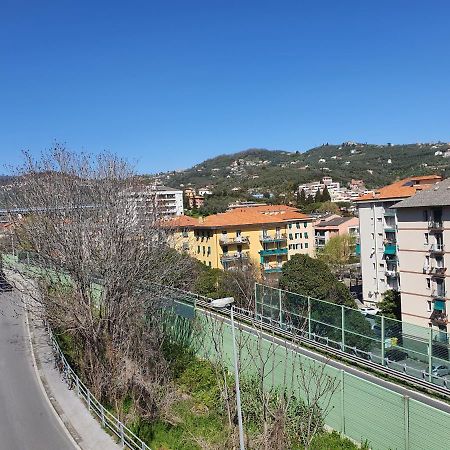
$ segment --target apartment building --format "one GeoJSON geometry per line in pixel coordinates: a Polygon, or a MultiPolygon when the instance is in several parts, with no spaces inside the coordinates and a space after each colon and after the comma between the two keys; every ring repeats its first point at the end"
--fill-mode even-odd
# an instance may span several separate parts
{"type": "Polygon", "coordinates": [[[140,220],[145,219],[146,216],[155,215],[159,217],[172,217],[179,216],[184,214],[183,205],[183,191],[160,185],[146,185],[136,187],[125,194],[133,205],[135,212],[136,218],[140,220]]]}
{"type": "Polygon", "coordinates": [[[355,237],[358,242],[359,238],[359,217],[343,217],[333,214],[318,221],[313,224],[315,235],[315,248],[321,250],[329,240],[331,237],[338,236],[345,234],[349,234],[355,237]]]}
{"type": "Polygon", "coordinates": [[[267,275],[281,272],[281,266],[294,255],[300,253],[314,255],[314,232],[311,218],[299,212],[295,208],[283,205],[265,205],[246,208],[236,208],[223,213],[197,219],[190,218],[186,220],[178,218],[168,223],[176,229],[172,240],[177,249],[183,249],[209,267],[227,270],[238,269],[252,262],[256,266],[260,268],[263,275],[267,275]]]}
{"type": "Polygon", "coordinates": [[[400,201],[410,197],[423,190],[430,189],[437,182],[441,180],[441,176],[431,175],[406,178],[368,194],[363,195],[355,200],[358,207],[360,223],[359,227],[360,241],[359,250],[360,254],[363,285],[363,299],[365,303],[372,304],[379,302],[384,292],[390,289],[400,289],[399,281],[397,251],[397,225],[396,210],[391,207],[400,201]]]}
{"type": "Polygon", "coordinates": [[[449,298],[450,286],[450,274],[446,268],[450,261],[450,178],[438,183],[428,190],[415,195],[394,205],[397,212],[398,240],[398,259],[400,264],[402,320],[424,326],[429,326],[447,332],[448,314],[446,302],[449,298]]]}

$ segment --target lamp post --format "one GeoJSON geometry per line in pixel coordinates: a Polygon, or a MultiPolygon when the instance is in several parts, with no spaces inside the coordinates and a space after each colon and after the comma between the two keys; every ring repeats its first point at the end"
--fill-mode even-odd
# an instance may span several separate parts
{"type": "Polygon", "coordinates": [[[226,307],[230,305],[230,315],[232,332],[233,350],[235,380],[236,396],[237,408],[238,422],[239,432],[240,450],[245,450],[243,425],[240,392],[238,358],[235,335],[234,314],[234,306],[233,308],[234,298],[232,297],[228,297],[211,301],[211,306],[221,309],[226,307]]]}

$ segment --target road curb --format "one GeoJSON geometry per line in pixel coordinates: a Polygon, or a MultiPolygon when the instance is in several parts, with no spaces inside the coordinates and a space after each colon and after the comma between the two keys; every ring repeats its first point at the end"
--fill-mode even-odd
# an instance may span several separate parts
{"type": "Polygon", "coordinates": [[[62,429],[74,446],[75,449],[79,450],[83,450],[80,444],[83,440],[76,431],[63,411],[58,402],[53,395],[45,377],[41,369],[41,362],[35,350],[35,339],[31,329],[28,309],[25,307],[25,320],[31,352],[31,356],[32,358],[34,371],[40,388],[46,401],[50,405],[55,417],[61,426],[62,429]]]}

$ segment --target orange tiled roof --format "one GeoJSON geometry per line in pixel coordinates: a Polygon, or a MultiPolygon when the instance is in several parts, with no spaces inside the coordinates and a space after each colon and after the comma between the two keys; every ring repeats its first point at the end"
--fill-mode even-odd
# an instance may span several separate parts
{"type": "Polygon", "coordinates": [[[418,191],[423,190],[430,189],[434,184],[442,179],[442,177],[438,175],[430,175],[426,176],[418,176],[406,178],[387,186],[385,186],[377,190],[373,193],[365,194],[354,200],[357,201],[367,201],[382,200],[403,198],[407,198],[413,195],[418,191]]]}
{"type": "Polygon", "coordinates": [[[244,208],[239,208],[229,211],[206,217],[198,223],[197,227],[212,227],[210,228],[233,226],[259,224],[263,224],[282,223],[288,221],[302,220],[309,219],[308,216],[297,211],[296,208],[282,205],[267,205],[267,206],[244,208]]]}
{"type": "Polygon", "coordinates": [[[296,208],[283,205],[267,205],[259,207],[239,208],[225,212],[197,219],[187,216],[179,216],[168,220],[164,223],[168,226],[179,228],[185,227],[190,228],[212,228],[259,224],[270,224],[283,223],[287,221],[305,220],[311,217],[299,212],[296,208]]]}
{"type": "Polygon", "coordinates": [[[199,223],[198,219],[189,216],[183,215],[169,219],[163,223],[166,225],[170,227],[179,228],[183,228],[192,227],[199,223]]]}

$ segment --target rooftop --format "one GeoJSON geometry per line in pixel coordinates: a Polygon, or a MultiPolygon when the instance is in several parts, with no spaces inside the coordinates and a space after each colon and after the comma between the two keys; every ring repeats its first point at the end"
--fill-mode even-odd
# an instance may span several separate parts
{"type": "Polygon", "coordinates": [[[184,225],[180,225],[182,216],[172,219],[169,223],[179,227],[209,228],[228,227],[247,225],[274,224],[298,221],[310,220],[310,217],[301,213],[295,208],[283,205],[267,205],[258,207],[242,208],[238,208],[225,212],[197,219],[189,218],[190,220],[186,221],[184,225]]]}
{"type": "Polygon", "coordinates": [[[336,217],[338,218],[334,218],[327,220],[323,220],[316,224],[314,228],[336,228],[346,222],[351,221],[356,218],[354,217],[336,217]]]}
{"type": "Polygon", "coordinates": [[[432,188],[425,191],[419,192],[413,196],[394,205],[395,208],[403,208],[443,206],[450,206],[450,178],[448,178],[435,184],[432,188]]]}
{"type": "Polygon", "coordinates": [[[407,198],[413,196],[416,192],[429,189],[437,182],[442,180],[442,177],[438,175],[428,175],[426,176],[418,176],[406,178],[374,191],[373,193],[365,194],[355,199],[356,202],[372,201],[407,198]]]}

